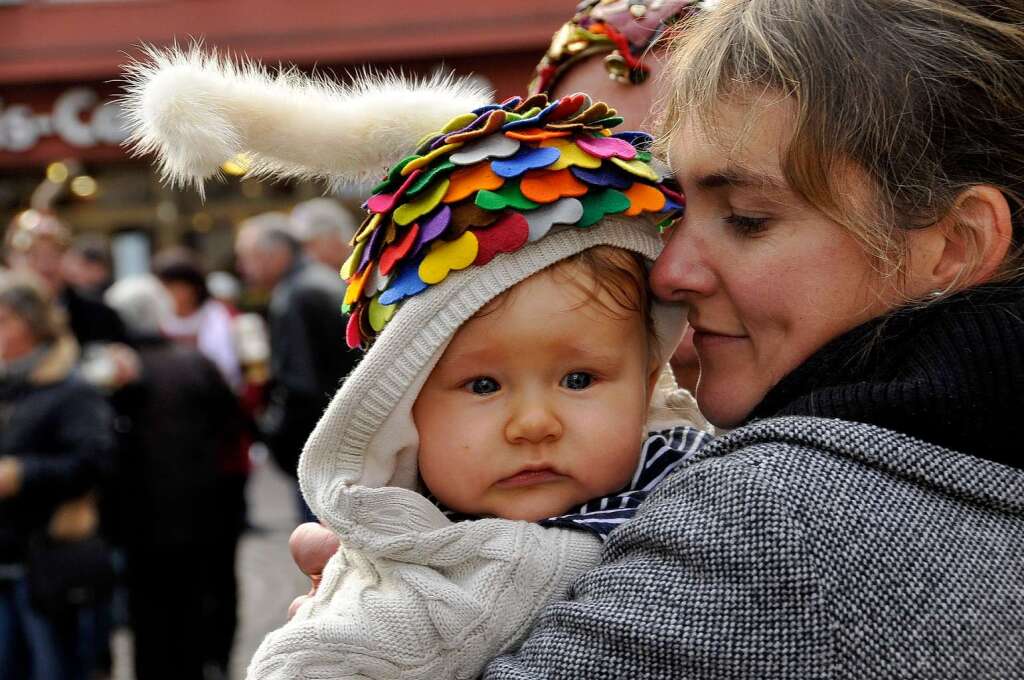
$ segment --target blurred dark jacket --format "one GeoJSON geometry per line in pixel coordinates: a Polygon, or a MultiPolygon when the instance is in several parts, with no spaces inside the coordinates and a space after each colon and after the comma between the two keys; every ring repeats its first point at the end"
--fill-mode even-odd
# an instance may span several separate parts
{"type": "Polygon", "coordinates": [[[60,301],[68,316],[68,323],[73,334],[81,347],[96,343],[127,342],[127,335],[125,327],[119,315],[103,302],[87,297],[68,286],[61,294],[60,301]]]}
{"type": "Polygon", "coordinates": [[[241,420],[240,409],[236,398],[213,363],[195,350],[161,338],[132,338],[141,362],[141,379],[113,394],[112,401],[117,413],[118,451],[117,499],[111,515],[114,538],[125,545],[152,548],[173,548],[203,542],[213,530],[219,469],[224,448],[237,441],[241,420]]]}
{"type": "Polygon", "coordinates": [[[66,338],[37,351],[28,370],[0,375],[0,457],[13,456],[22,464],[22,482],[18,495],[0,501],[0,564],[20,564],[30,535],[44,529],[57,506],[96,488],[110,472],[113,447],[112,417],[108,404],[96,390],[73,372],[78,350],[73,340],[66,338]]]}
{"type": "Polygon", "coordinates": [[[355,365],[359,355],[348,349],[345,340],[345,320],[341,312],[345,288],[338,274],[318,263],[299,257],[295,265],[274,289],[269,308],[272,383],[269,392],[269,403],[260,423],[263,437],[281,468],[294,477],[302,447],[342,380],[355,365]]]}

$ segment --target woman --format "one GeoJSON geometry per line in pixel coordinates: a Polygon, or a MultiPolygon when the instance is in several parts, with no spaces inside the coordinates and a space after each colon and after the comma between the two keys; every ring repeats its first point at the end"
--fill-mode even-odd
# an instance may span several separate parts
{"type": "MultiPolygon", "coordinates": [[[[44,613],[29,553],[29,544],[85,538],[95,530],[97,509],[88,495],[97,485],[110,463],[112,432],[108,407],[100,394],[73,373],[78,347],[67,331],[61,315],[41,287],[14,274],[0,274],[0,679],[60,680],[87,677],[91,669],[88,656],[98,651],[99,640],[91,650],[83,636],[86,610],[74,604],[46,598],[50,605],[44,613]]],[[[51,571],[61,565],[41,565],[51,571]]],[[[86,570],[86,564],[75,564],[77,570],[86,570]]]]}
{"type": "Polygon", "coordinates": [[[154,261],[154,272],[166,288],[174,303],[174,313],[163,322],[163,333],[174,340],[195,347],[218,367],[225,380],[234,390],[239,391],[242,386],[241,369],[233,335],[231,313],[223,303],[211,297],[207,287],[205,274],[193,255],[183,248],[174,248],[158,254],[154,261]]]}
{"type": "MultiPolygon", "coordinates": [[[[609,537],[603,564],[576,582],[573,600],[550,606],[518,654],[493,661],[486,678],[871,677],[1012,677],[1024,668],[1024,463],[1020,453],[1024,342],[1024,294],[1019,276],[1024,238],[1024,13],[1018,5],[937,0],[732,0],[695,20],[669,66],[671,91],[665,143],[687,198],[687,208],[652,276],[657,295],[687,302],[702,371],[696,394],[706,415],[720,427],[736,428],[659,488],[632,521],[609,537]]],[[[331,541],[308,530],[292,538],[301,566],[316,567],[313,548],[331,541]]]]}

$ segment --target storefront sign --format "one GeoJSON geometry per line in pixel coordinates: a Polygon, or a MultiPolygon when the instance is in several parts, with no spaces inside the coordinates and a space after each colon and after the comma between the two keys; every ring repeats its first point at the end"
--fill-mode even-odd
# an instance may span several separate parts
{"type": "Polygon", "coordinates": [[[103,101],[95,90],[87,87],[74,87],[63,92],[55,99],[49,111],[37,111],[26,104],[0,102],[0,152],[20,153],[30,151],[47,137],[55,137],[74,148],[85,149],[106,145],[117,146],[128,136],[121,123],[119,103],[109,100],[103,101]]]}

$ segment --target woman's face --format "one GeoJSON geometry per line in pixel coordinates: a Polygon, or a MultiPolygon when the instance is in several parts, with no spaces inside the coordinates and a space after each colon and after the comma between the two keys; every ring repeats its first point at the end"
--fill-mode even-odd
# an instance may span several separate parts
{"type": "MultiPolygon", "coordinates": [[[[797,196],[783,178],[780,155],[786,149],[791,133],[791,103],[784,100],[754,105],[722,104],[716,114],[717,127],[714,141],[694,121],[684,121],[671,152],[672,167],[687,197],[686,216],[672,229],[666,248],[652,272],[653,291],[664,299],[685,301],[701,367],[696,396],[704,414],[717,426],[730,427],[740,424],[776,383],[833,338],[893,307],[878,292],[878,277],[859,243],[841,226],[797,196]]],[[[867,192],[862,186],[851,180],[850,193],[867,192]]]]}
{"type": "Polygon", "coordinates": [[[0,359],[6,362],[14,361],[30,353],[33,349],[36,343],[35,339],[28,325],[23,318],[18,315],[10,308],[5,305],[0,305],[0,359]]]}

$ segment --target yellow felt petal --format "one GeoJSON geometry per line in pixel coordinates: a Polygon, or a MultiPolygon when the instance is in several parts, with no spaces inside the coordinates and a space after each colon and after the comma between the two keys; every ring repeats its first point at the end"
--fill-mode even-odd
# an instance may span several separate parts
{"type": "Polygon", "coordinates": [[[357,244],[348,258],[343,265],[340,272],[341,278],[347,281],[351,279],[355,274],[361,260],[363,252],[367,243],[365,240],[357,244]]]}
{"type": "Polygon", "coordinates": [[[627,161],[622,159],[613,157],[610,161],[635,176],[655,182],[660,180],[659,175],[655,172],[651,166],[644,162],[636,159],[627,161]]]}
{"type": "Polygon", "coordinates": [[[407,225],[434,209],[441,201],[449,187],[449,180],[445,179],[432,187],[430,191],[426,192],[415,201],[404,204],[396,209],[393,214],[394,222],[401,226],[407,225]]]}
{"type": "Polygon", "coordinates": [[[368,308],[368,316],[370,325],[374,331],[379,333],[394,315],[397,308],[397,304],[388,305],[384,305],[379,302],[379,296],[372,298],[368,308]]]}
{"type": "Polygon", "coordinates": [[[362,241],[369,237],[381,221],[382,215],[378,213],[374,213],[362,230],[356,235],[355,240],[357,243],[362,241]]]}
{"type": "Polygon", "coordinates": [[[472,113],[466,113],[455,117],[444,126],[441,131],[443,133],[447,133],[462,129],[476,120],[478,116],[472,113]]]}
{"type": "Polygon", "coordinates": [[[452,270],[461,270],[471,265],[476,258],[479,246],[476,236],[468,230],[456,240],[448,242],[435,242],[430,252],[421,263],[418,270],[419,277],[425,283],[432,285],[436,284],[444,280],[452,270]]]}
{"type": "Polygon", "coordinates": [[[461,147],[462,143],[453,143],[443,145],[426,154],[411,161],[401,169],[401,176],[407,176],[417,169],[427,166],[438,157],[446,155],[461,147]]]}
{"type": "Polygon", "coordinates": [[[598,169],[601,164],[601,159],[589,155],[573,142],[562,139],[550,139],[541,143],[541,147],[552,147],[558,149],[561,153],[559,160],[543,169],[551,171],[561,170],[573,166],[590,169],[598,169]]]}

